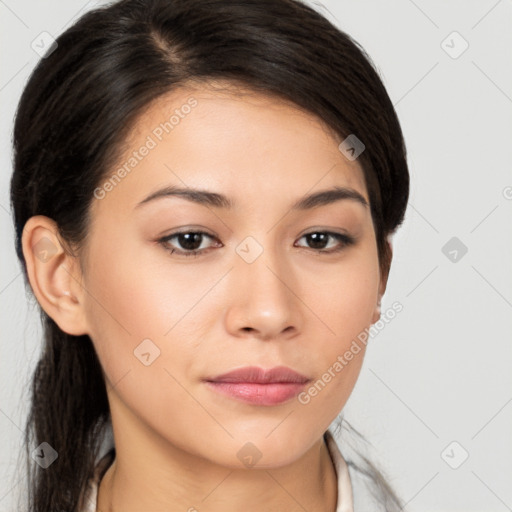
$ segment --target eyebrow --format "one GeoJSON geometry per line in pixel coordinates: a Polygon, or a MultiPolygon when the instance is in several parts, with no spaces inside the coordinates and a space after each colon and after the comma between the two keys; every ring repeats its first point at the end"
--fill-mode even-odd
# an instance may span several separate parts
{"type": "MultiPolygon", "coordinates": [[[[175,186],[167,186],[152,193],[136,205],[136,208],[158,199],[172,197],[179,197],[202,205],[228,209],[233,208],[235,204],[233,200],[222,194],[214,192],[187,187],[188,188],[182,188],[175,186]]],[[[317,192],[304,196],[291,205],[291,210],[305,210],[326,205],[342,200],[353,200],[368,208],[368,201],[357,190],[350,188],[337,186],[333,188],[317,192]]]]}

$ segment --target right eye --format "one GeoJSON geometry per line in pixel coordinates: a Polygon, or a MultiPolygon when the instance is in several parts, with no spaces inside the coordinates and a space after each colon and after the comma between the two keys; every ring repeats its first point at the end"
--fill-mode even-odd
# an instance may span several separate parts
{"type": "Polygon", "coordinates": [[[215,239],[214,237],[206,232],[198,231],[182,231],[167,235],[158,240],[161,245],[172,254],[176,254],[186,256],[197,256],[207,251],[210,248],[204,246],[205,238],[215,239]],[[181,248],[175,248],[177,243],[181,248]],[[171,243],[172,239],[176,242],[171,243]]]}

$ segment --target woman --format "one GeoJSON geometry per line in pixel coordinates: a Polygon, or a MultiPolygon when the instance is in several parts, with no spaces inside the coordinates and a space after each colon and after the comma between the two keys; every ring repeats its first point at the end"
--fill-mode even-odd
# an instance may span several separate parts
{"type": "Polygon", "coordinates": [[[28,282],[41,308],[45,337],[43,351],[33,379],[32,402],[26,437],[30,476],[28,498],[30,511],[251,510],[399,510],[400,502],[375,468],[345,461],[329,428],[340,414],[356,382],[365,351],[362,333],[378,320],[391,262],[390,238],[403,219],[410,189],[405,146],[394,108],[369,58],[355,42],[308,6],[295,0],[125,0],[88,13],[59,37],[33,73],[20,100],[14,131],[15,166],[11,190],[17,237],[16,248],[28,282]]]}

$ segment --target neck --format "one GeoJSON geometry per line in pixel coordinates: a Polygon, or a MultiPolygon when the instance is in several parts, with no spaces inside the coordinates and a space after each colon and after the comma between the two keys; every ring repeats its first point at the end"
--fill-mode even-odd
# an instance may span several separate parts
{"type": "Polygon", "coordinates": [[[325,443],[322,437],[299,460],[282,467],[267,469],[235,469],[216,465],[202,458],[182,452],[174,447],[162,457],[151,453],[142,454],[133,449],[125,451],[116,443],[116,458],[101,480],[98,493],[98,512],[133,512],[143,510],[159,511],[180,510],[190,512],[198,512],[206,509],[210,512],[229,512],[243,510],[247,512],[271,511],[290,512],[309,510],[335,512],[337,500],[337,483],[336,474],[325,443]]]}

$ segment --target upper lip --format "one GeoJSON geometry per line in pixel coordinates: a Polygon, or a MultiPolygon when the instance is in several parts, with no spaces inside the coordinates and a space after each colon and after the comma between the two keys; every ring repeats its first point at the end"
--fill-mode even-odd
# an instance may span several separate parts
{"type": "Polygon", "coordinates": [[[265,369],[258,367],[251,366],[237,369],[230,371],[221,375],[206,379],[207,381],[212,382],[255,383],[261,384],[280,383],[305,383],[310,380],[305,376],[285,366],[279,366],[269,369],[265,369]]]}

